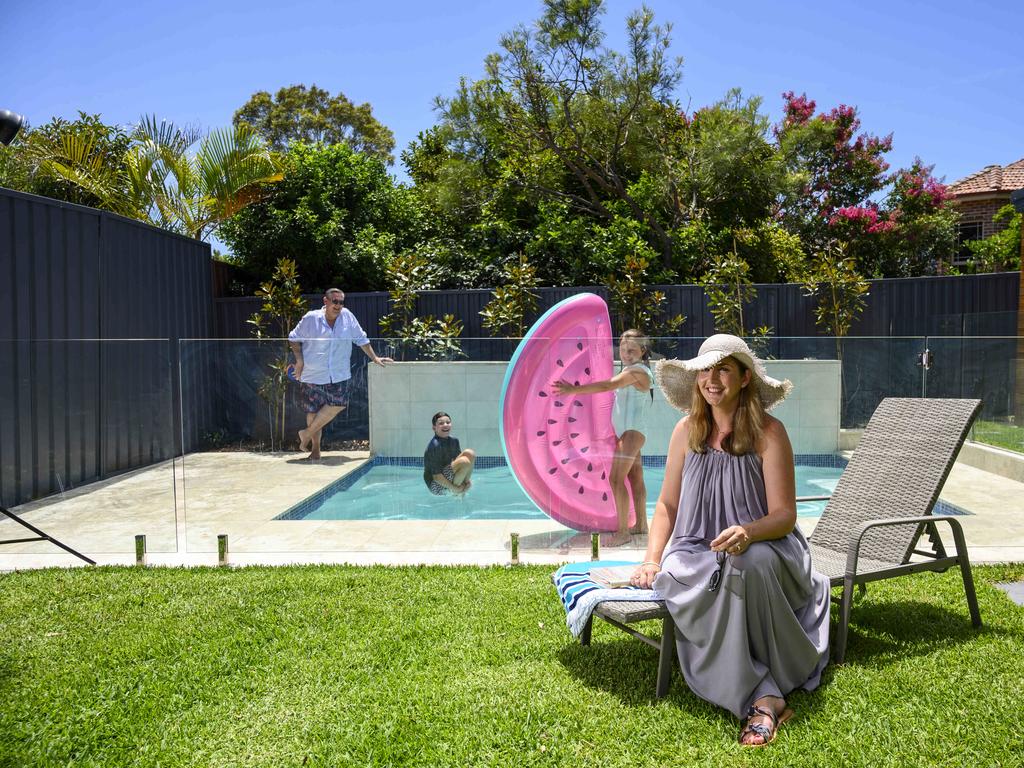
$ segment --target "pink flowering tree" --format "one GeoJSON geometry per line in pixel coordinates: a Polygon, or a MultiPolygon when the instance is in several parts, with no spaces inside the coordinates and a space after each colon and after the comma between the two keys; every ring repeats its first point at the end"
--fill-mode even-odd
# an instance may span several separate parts
{"type": "Polygon", "coordinates": [[[955,216],[944,185],[932,175],[932,169],[917,158],[911,167],[888,174],[889,165],[884,156],[892,149],[892,135],[881,137],[862,132],[856,108],[842,104],[827,112],[819,111],[815,102],[802,95],[786,92],[782,120],[775,127],[778,146],[789,171],[789,187],[779,200],[778,217],[787,229],[799,235],[807,252],[822,252],[831,241],[841,243],[861,274],[871,278],[941,273],[955,251],[955,216]]]}
{"type": "Polygon", "coordinates": [[[827,112],[818,112],[816,103],[805,94],[783,93],[784,105],[783,119],[774,128],[779,150],[789,173],[787,190],[780,196],[777,215],[787,228],[800,236],[808,250],[821,250],[835,234],[829,229],[837,211],[860,207],[886,186],[888,165],[883,156],[892,148],[892,136],[880,137],[858,132],[862,124],[854,106],[840,105],[827,112]]]}
{"type": "Polygon", "coordinates": [[[953,208],[945,185],[932,175],[933,167],[924,165],[920,158],[916,158],[910,168],[900,170],[893,174],[891,187],[884,203],[887,219],[892,224],[886,237],[882,239],[883,248],[876,250],[874,258],[864,257],[859,258],[862,268],[870,275],[889,276],[941,274],[946,271],[956,249],[956,226],[959,216],[953,208]]]}

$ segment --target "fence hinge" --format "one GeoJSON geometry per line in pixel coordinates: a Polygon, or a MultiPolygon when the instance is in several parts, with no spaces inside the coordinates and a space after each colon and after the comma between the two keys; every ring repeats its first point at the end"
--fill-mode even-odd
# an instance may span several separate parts
{"type": "Polygon", "coordinates": [[[917,355],[916,365],[923,368],[927,371],[932,367],[934,360],[934,355],[927,347],[923,352],[917,355]]]}

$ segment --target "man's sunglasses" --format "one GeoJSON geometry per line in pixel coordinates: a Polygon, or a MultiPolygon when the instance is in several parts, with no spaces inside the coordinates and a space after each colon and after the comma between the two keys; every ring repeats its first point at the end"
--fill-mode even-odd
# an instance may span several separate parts
{"type": "Polygon", "coordinates": [[[344,304],[344,300],[342,299],[329,299],[330,303],[336,306],[340,306],[344,304]]]}
{"type": "Polygon", "coordinates": [[[712,574],[708,584],[707,590],[713,593],[717,591],[721,584],[724,566],[727,556],[725,551],[717,551],[716,556],[717,569],[712,574]]]}

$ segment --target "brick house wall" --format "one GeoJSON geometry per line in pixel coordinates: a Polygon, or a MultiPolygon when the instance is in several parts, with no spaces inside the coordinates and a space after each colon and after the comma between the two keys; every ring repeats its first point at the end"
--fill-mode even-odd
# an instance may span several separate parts
{"type": "Polygon", "coordinates": [[[982,240],[1006,228],[1006,224],[1002,222],[993,222],[993,217],[998,210],[1010,202],[1009,193],[995,195],[990,195],[983,197],[977,197],[953,198],[952,203],[961,216],[960,224],[980,224],[982,228],[981,235],[982,240]]]}

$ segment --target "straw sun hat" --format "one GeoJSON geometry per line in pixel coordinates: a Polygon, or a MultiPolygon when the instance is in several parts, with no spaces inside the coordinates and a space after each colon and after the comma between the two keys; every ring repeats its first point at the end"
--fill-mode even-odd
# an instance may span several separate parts
{"type": "Polygon", "coordinates": [[[763,362],[755,355],[741,338],[726,334],[718,334],[710,337],[701,345],[697,356],[689,360],[664,359],[658,363],[656,378],[668,402],[679,410],[690,411],[693,389],[698,373],[718,363],[725,358],[731,356],[741,361],[752,373],[751,384],[756,387],[763,407],[768,411],[782,401],[792,389],[793,385],[789,380],[779,380],[768,376],[763,362]]]}

